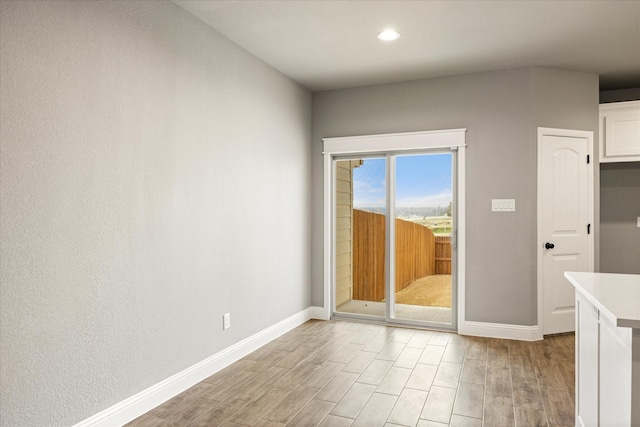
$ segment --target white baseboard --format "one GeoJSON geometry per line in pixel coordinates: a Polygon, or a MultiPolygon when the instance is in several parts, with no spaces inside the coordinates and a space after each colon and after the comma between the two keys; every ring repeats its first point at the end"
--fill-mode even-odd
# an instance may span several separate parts
{"type": "Polygon", "coordinates": [[[533,341],[542,340],[543,336],[538,325],[532,326],[528,326],[490,323],[469,321],[465,321],[463,324],[459,325],[458,332],[461,335],[467,335],[483,337],[519,340],[526,341],[533,341]]]}
{"type": "Polygon", "coordinates": [[[125,424],[140,416],[231,364],[310,319],[324,319],[324,309],[320,307],[309,307],[235,344],[180,372],[150,387],[75,425],[74,427],[110,427],[125,424]]]}
{"type": "Polygon", "coordinates": [[[314,306],[312,306],[307,309],[310,310],[310,314],[312,319],[325,320],[330,320],[330,315],[328,310],[322,307],[314,306]]]}

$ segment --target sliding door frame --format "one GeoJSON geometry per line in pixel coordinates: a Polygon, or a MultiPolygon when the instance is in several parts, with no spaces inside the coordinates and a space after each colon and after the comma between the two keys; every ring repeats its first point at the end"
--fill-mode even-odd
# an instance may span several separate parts
{"type": "MultiPolygon", "coordinates": [[[[395,201],[392,175],[395,171],[395,155],[425,154],[435,152],[453,151],[453,178],[454,220],[457,225],[451,240],[452,247],[457,255],[452,262],[452,281],[456,278],[457,292],[451,296],[455,315],[450,324],[440,329],[457,330],[458,326],[464,323],[465,306],[464,302],[465,286],[465,139],[466,129],[446,130],[331,138],[323,138],[324,177],[324,297],[323,318],[330,319],[335,309],[335,290],[333,285],[335,281],[334,253],[335,231],[334,215],[335,203],[335,161],[355,156],[369,156],[377,154],[387,159],[386,177],[387,187],[387,215],[386,240],[388,244],[395,228],[392,216],[394,209],[392,205],[395,201]]],[[[387,298],[384,320],[388,323],[400,322],[407,325],[424,326],[424,322],[392,318],[391,298],[387,298]]],[[[390,295],[391,278],[395,268],[392,262],[393,256],[387,250],[386,259],[386,292],[390,295]]],[[[379,319],[372,316],[374,321],[379,319]]]]}

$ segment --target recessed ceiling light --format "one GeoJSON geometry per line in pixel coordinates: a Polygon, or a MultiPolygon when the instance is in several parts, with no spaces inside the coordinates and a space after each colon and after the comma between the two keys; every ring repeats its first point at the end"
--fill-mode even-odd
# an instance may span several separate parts
{"type": "Polygon", "coordinates": [[[390,41],[398,39],[400,35],[397,31],[388,29],[378,33],[377,38],[384,41],[390,41]]]}

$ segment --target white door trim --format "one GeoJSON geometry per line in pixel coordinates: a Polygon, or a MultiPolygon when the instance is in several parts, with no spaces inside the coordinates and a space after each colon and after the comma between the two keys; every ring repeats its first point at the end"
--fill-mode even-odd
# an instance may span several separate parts
{"type": "Polygon", "coordinates": [[[335,155],[383,152],[401,152],[440,148],[448,148],[457,149],[458,153],[456,170],[457,174],[457,231],[456,242],[458,250],[457,275],[457,301],[458,305],[457,326],[459,331],[465,323],[465,313],[464,309],[465,295],[465,169],[466,128],[449,130],[372,135],[334,138],[323,138],[324,185],[323,198],[323,266],[324,278],[323,283],[324,296],[323,319],[327,320],[331,318],[332,310],[332,285],[334,278],[335,270],[332,264],[332,247],[334,239],[333,200],[332,160],[335,155]]]}
{"type": "Polygon", "coordinates": [[[540,201],[543,196],[541,193],[541,160],[542,152],[541,141],[543,136],[554,136],[584,138],[588,140],[588,147],[587,151],[590,158],[590,162],[588,168],[588,182],[587,187],[589,211],[587,215],[589,221],[592,226],[592,231],[588,237],[589,244],[588,253],[588,266],[589,271],[594,271],[594,237],[595,233],[594,228],[594,204],[593,200],[594,196],[593,169],[595,161],[593,154],[593,132],[589,131],[573,130],[539,127],[537,133],[537,246],[537,315],[539,332],[542,338],[544,327],[543,323],[544,315],[544,291],[543,246],[545,242],[545,237],[542,232],[541,221],[541,205],[540,201]]]}

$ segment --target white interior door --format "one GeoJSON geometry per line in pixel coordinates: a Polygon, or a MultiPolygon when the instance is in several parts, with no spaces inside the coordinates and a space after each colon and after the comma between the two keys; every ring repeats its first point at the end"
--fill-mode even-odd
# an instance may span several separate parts
{"type": "Polygon", "coordinates": [[[542,292],[542,315],[543,335],[575,331],[575,298],[574,289],[563,276],[564,271],[593,271],[593,210],[592,195],[593,191],[591,155],[593,137],[592,132],[539,128],[538,135],[538,285],[542,292]]]}

